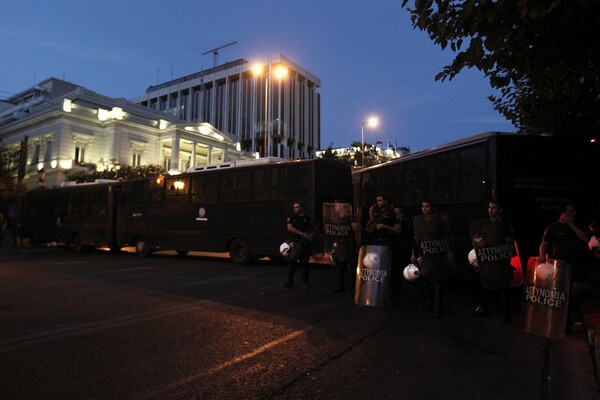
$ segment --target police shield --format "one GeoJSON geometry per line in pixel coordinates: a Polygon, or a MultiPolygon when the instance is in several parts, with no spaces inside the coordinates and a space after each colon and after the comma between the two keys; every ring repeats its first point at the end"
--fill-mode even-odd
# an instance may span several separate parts
{"type": "Polygon", "coordinates": [[[510,264],[517,253],[514,240],[507,241],[506,230],[503,224],[499,222],[494,223],[489,219],[484,220],[475,221],[470,224],[470,233],[473,246],[477,259],[482,286],[487,289],[498,289],[510,287],[513,280],[513,272],[517,269],[510,264]]]}
{"type": "Polygon", "coordinates": [[[456,268],[454,254],[452,250],[449,226],[445,215],[422,215],[414,217],[414,227],[418,253],[417,264],[419,268],[421,277],[425,280],[433,280],[450,277],[455,274],[456,268]]]}
{"type": "Polygon", "coordinates": [[[352,206],[348,203],[336,202],[334,203],[323,203],[323,209],[324,259],[329,258],[330,261],[343,262],[347,261],[351,255],[352,247],[352,230],[351,226],[352,210],[352,206]]]}
{"type": "Polygon", "coordinates": [[[564,261],[549,259],[542,263],[535,257],[531,257],[528,262],[522,305],[521,317],[523,329],[527,332],[551,339],[563,339],[565,332],[572,275],[572,269],[570,264],[564,261]]]}
{"type": "Polygon", "coordinates": [[[389,278],[391,262],[391,250],[388,246],[368,245],[362,245],[359,251],[359,257],[357,271],[354,301],[358,305],[363,305],[381,307],[389,306],[389,278]]]}

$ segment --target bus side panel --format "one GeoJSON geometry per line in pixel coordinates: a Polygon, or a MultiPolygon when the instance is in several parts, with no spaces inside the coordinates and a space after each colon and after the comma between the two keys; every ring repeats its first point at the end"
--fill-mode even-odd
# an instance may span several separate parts
{"type": "Polygon", "coordinates": [[[22,217],[25,233],[29,235],[33,244],[56,242],[71,244],[77,236],[82,245],[95,247],[109,245],[113,239],[112,200],[112,187],[108,185],[87,185],[83,187],[71,187],[51,189],[35,189],[26,193],[22,217]]]}

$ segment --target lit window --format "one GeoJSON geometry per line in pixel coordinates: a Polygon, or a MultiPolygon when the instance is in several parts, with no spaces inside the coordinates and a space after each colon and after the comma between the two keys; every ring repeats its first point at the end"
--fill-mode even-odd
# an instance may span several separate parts
{"type": "Polygon", "coordinates": [[[78,144],[75,148],[74,160],[76,163],[83,164],[85,161],[85,147],[82,145],[78,144]]]}
{"type": "Polygon", "coordinates": [[[141,164],[141,153],[137,152],[134,152],[133,155],[132,166],[137,167],[139,167],[141,164]]]}

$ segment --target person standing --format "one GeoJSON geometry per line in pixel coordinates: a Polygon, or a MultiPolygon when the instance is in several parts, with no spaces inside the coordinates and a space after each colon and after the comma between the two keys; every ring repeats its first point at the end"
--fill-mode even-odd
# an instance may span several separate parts
{"type": "Polygon", "coordinates": [[[379,193],[376,198],[376,204],[370,210],[371,218],[367,226],[367,231],[370,235],[368,240],[369,244],[385,246],[392,248],[394,244],[395,239],[394,235],[400,233],[400,225],[396,218],[396,216],[389,203],[389,196],[385,193],[379,193]]]}
{"type": "Polygon", "coordinates": [[[574,282],[581,282],[585,280],[586,269],[590,268],[591,260],[591,255],[587,245],[589,238],[585,230],[577,225],[575,221],[577,213],[574,204],[570,203],[566,203],[559,207],[559,218],[548,226],[545,231],[539,249],[539,254],[538,258],[539,262],[544,262],[549,258],[560,260],[567,262],[571,265],[572,271],[572,281],[570,293],[569,306],[567,313],[567,322],[566,331],[570,332],[572,324],[574,323],[574,314],[577,309],[577,296],[574,292],[574,282]]]}
{"type": "Polygon", "coordinates": [[[355,275],[356,249],[352,227],[352,205],[341,200],[335,200],[331,207],[324,209],[324,229],[325,237],[327,241],[331,243],[331,258],[338,272],[338,280],[339,284],[337,288],[332,291],[335,293],[343,293],[345,290],[347,278],[350,277],[350,282],[349,291],[353,294],[356,275],[355,275]]]}
{"type": "Polygon", "coordinates": [[[396,237],[400,229],[400,225],[392,208],[387,194],[382,192],[377,194],[376,199],[376,204],[372,206],[369,212],[370,219],[366,228],[366,240],[362,242],[367,245],[364,249],[366,255],[371,254],[377,254],[377,265],[368,266],[365,261],[366,257],[363,258],[361,273],[368,270],[377,270],[377,273],[382,273],[385,278],[381,279],[378,284],[378,291],[384,304],[395,305],[395,294],[393,264],[395,251],[396,237]]]}
{"type": "Polygon", "coordinates": [[[502,215],[502,210],[498,202],[493,201],[488,204],[488,220],[471,222],[470,228],[474,247],[480,261],[477,263],[480,280],[480,298],[478,306],[471,315],[475,317],[485,317],[490,316],[490,303],[495,294],[500,293],[502,319],[503,325],[512,323],[508,299],[508,290],[512,280],[514,268],[510,264],[511,258],[517,253],[514,244],[514,229],[508,218],[502,215]],[[493,260],[489,260],[482,256],[484,249],[490,254],[496,255],[493,260]]]}
{"type": "Polygon", "coordinates": [[[302,201],[293,201],[293,214],[288,217],[286,222],[289,235],[289,241],[291,246],[288,270],[287,279],[282,287],[292,287],[296,267],[300,266],[302,273],[303,287],[305,290],[309,288],[309,265],[310,251],[309,242],[313,235],[309,231],[312,221],[311,217],[304,214],[302,201]]]}
{"type": "Polygon", "coordinates": [[[569,203],[559,206],[559,219],[550,224],[545,230],[539,250],[539,259],[542,263],[549,257],[555,259],[562,260],[570,263],[572,268],[574,282],[582,281],[584,277],[584,267],[588,259],[588,252],[587,245],[589,238],[585,230],[577,225],[575,221],[577,213],[574,205],[569,203]]]}
{"type": "Polygon", "coordinates": [[[420,275],[425,295],[425,304],[421,307],[421,311],[433,311],[436,317],[443,317],[443,288],[445,280],[453,274],[454,261],[451,249],[449,224],[446,216],[434,213],[433,202],[429,200],[423,200],[421,208],[422,214],[414,218],[415,243],[410,260],[419,267],[420,275]]]}

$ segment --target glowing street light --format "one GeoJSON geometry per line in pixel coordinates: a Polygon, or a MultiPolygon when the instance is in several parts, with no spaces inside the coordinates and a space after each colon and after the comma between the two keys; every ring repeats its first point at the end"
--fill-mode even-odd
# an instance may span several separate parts
{"type": "Polygon", "coordinates": [[[371,128],[377,127],[378,123],[378,119],[375,117],[370,117],[367,121],[363,121],[361,124],[361,149],[362,167],[365,167],[365,159],[364,146],[365,148],[364,141],[364,129],[365,125],[366,125],[371,128]]]}
{"type": "MultiPolygon", "coordinates": [[[[265,112],[264,121],[264,133],[263,137],[264,141],[263,146],[263,157],[268,157],[268,97],[269,93],[268,89],[271,76],[275,76],[279,81],[280,86],[282,79],[288,76],[288,68],[280,65],[273,69],[272,73],[266,72],[265,75],[265,97],[264,114],[265,112]]],[[[253,74],[256,76],[263,75],[265,67],[259,65],[253,66],[253,74]]],[[[278,114],[281,115],[281,102],[279,99],[278,106],[278,114]]],[[[281,90],[279,90],[279,96],[281,96],[281,90]]]]}

